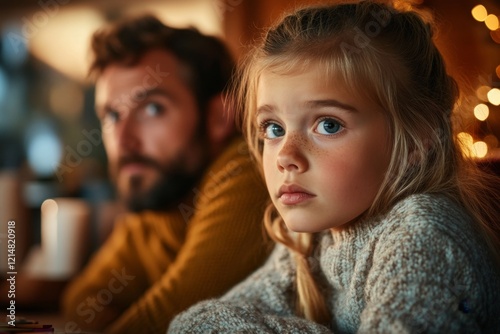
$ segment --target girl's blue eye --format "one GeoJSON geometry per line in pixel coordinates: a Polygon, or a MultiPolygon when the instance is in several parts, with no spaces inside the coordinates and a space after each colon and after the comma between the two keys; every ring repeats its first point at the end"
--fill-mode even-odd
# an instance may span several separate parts
{"type": "Polygon", "coordinates": [[[269,139],[271,139],[283,136],[285,133],[284,129],[280,126],[277,124],[273,123],[269,123],[264,126],[265,133],[265,137],[269,139]]]}
{"type": "Polygon", "coordinates": [[[317,129],[318,133],[328,135],[334,134],[342,130],[343,126],[337,121],[333,119],[324,119],[318,123],[317,129]]]}

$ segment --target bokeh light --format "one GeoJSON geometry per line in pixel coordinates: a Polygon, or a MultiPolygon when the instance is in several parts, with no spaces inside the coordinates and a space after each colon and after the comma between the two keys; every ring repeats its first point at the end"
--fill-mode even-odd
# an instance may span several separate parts
{"type": "Polygon", "coordinates": [[[488,14],[486,8],[482,5],[478,5],[474,7],[471,12],[472,12],[472,17],[473,15],[474,19],[480,22],[486,21],[485,20],[488,14]]]}
{"type": "Polygon", "coordinates": [[[500,44],[500,29],[496,29],[498,30],[490,31],[490,35],[492,39],[495,43],[500,44]]]}
{"type": "Polygon", "coordinates": [[[491,87],[484,85],[477,88],[476,92],[476,96],[481,100],[487,102],[488,102],[488,97],[487,95],[488,93],[491,89],[491,87]]]}
{"type": "Polygon", "coordinates": [[[494,31],[498,29],[499,27],[499,21],[497,16],[493,14],[491,14],[487,16],[484,22],[485,22],[486,26],[492,31],[494,31]]]}
{"type": "Polygon", "coordinates": [[[492,104],[496,106],[499,106],[500,104],[500,89],[496,88],[494,88],[490,90],[487,95],[488,99],[488,101],[492,104]]]}
{"type": "Polygon", "coordinates": [[[460,132],[459,134],[458,132],[457,139],[459,144],[462,151],[465,156],[469,157],[473,156],[473,146],[474,142],[473,141],[473,137],[468,133],[464,132],[460,132]]]}
{"type": "Polygon", "coordinates": [[[53,175],[62,157],[62,144],[60,139],[51,125],[44,121],[40,121],[32,124],[29,128],[26,142],[27,158],[29,165],[35,174],[40,177],[49,177],[53,175]]]}
{"type": "Polygon", "coordinates": [[[487,144],[490,149],[494,149],[498,147],[499,143],[499,142],[498,138],[494,135],[493,134],[489,134],[483,138],[483,141],[487,144]]]}
{"type": "Polygon", "coordinates": [[[473,144],[473,152],[474,156],[478,158],[482,158],[485,157],[488,152],[488,147],[486,143],[482,141],[478,141],[473,144]]]}
{"type": "Polygon", "coordinates": [[[489,114],[489,110],[488,105],[480,103],[482,104],[478,104],[474,109],[474,114],[477,119],[481,121],[485,121],[488,118],[489,114]]]}

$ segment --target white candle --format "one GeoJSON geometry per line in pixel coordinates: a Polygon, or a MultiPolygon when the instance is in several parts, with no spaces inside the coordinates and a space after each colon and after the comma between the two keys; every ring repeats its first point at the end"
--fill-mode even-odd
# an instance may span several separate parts
{"type": "Polygon", "coordinates": [[[58,206],[55,200],[51,199],[43,201],[41,208],[41,247],[43,254],[42,258],[43,264],[43,268],[49,273],[53,271],[58,251],[58,221],[57,217],[58,211],[58,206]]]}
{"type": "Polygon", "coordinates": [[[77,272],[81,268],[88,242],[88,223],[90,211],[88,204],[84,200],[73,198],[57,198],[46,200],[42,205],[42,238],[41,243],[43,255],[47,272],[50,276],[64,279],[69,278],[77,272]]]}

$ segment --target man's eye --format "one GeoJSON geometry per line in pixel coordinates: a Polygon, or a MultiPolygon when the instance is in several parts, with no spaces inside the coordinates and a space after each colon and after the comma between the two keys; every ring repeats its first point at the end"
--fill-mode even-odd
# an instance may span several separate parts
{"type": "Polygon", "coordinates": [[[265,137],[269,139],[271,139],[283,136],[285,134],[285,130],[280,126],[278,124],[272,123],[267,123],[264,128],[265,132],[265,137]]]}
{"type": "Polygon", "coordinates": [[[161,114],[164,109],[163,106],[157,103],[151,103],[153,102],[149,103],[145,106],[145,114],[148,116],[156,116],[160,114],[161,114]]]}
{"type": "Polygon", "coordinates": [[[103,121],[106,122],[117,123],[119,119],[120,116],[118,112],[113,110],[111,110],[106,112],[103,121]]]}
{"type": "Polygon", "coordinates": [[[343,129],[343,126],[337,121],[333,119],[324,119],[318,123],[317,130],[318,133],[322,134],[329,135],[337,133],[343,129]]]}

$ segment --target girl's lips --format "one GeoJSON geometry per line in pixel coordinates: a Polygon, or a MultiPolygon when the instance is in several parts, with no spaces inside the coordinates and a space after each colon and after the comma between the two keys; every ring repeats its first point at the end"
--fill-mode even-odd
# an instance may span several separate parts
{"type": "Polygon", "coordinates": [[[283,204],[288,205],[296,205],[304,202],[316,196],[303,192],[288,192],[286,193],[282,193],[279,199],[283,204]]]}
{"type": "Polygon", "coordinates": [[[281,202],[286,205],[294,205],[302,203],[316,196],[303,188],[299,186],[291,184],[293,185],[285,185],[281,186],[278,192],[278,197],[281,202]]]}

